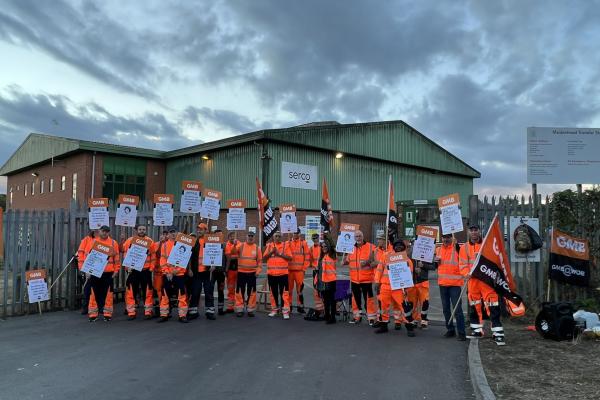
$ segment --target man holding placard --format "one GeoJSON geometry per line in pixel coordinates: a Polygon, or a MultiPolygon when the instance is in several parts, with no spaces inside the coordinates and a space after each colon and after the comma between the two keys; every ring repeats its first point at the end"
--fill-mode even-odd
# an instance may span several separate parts
{"type": "Polygon", "coordinates": [[[177,295],[178,303],[178,317],[180,322],[184,323],[188,322],[187,317],[188,307],[185,283],[185,276],[187,268],[191,255],[192,248],[197,240],[192,236],[181,233],[175,234],[176,229],[169,229],[169,238],[163,245],[161,249],[161,270],[164,276],[163,287],[163,293],[161,297],[160,308],[160,320],[157,322],[166,322],[170,317],[171,311],[169,301],[171,295],[177,295]]]}
{"type": "Polygon", "coordinates": [[[303,294],[305,273],[310,261],[310,251],[306,242],[300,239],[300,230],[294,232],[291,240],[287,242],[292,253],[292,259],[289,264],[288,270],[289,282],[289,291],[291,307],[293,310],[293,293],[295,288],[297,295],[297,309],[298,313],[303,314],[305,313],[304,304],[304,298],[303,294]]]}
{"type": "Polygon", "coordinates": [[[410,302],[413,304],[413,316],[414,324],[423,329],[428,328],[428,314],[430,294],[429,293],[429,271],[435,269],[433,263],[435,252],[435,241],[438,235],[438,228],[433,226],[417,226],[417,238],[412,246],[410,256],[414,262],[414,288],[408,292],[410,302]]]}
{"type": "Polygon", "coordinates": [[[142,225],[135,226],[136,235],[128,239],[123,243],[122,248],[125,255],[122,264],[128,273],[126,284],[126,291],[125,295],[126,309],[129,321],[136,319],[136,298],[144,299],[144,313],[145,319],[151,319],[153,306],[153,289],[152,272],[154,261],[154,254],[150,251],[154,244],[151,238],[146,235],[146,226],[142,225]]]}
{"type": "Polygon", "coordinates": [[[82,266],[81,271],[87,274],[86,277],[90,280],[91,292],[88,310],[89,321],[92,322],[96,321],[100,312],[102,312],[105,321],[111,321],[113,314],[113,279],[118,273],[121,266],[119,244],[109,236],[110,229],[107,225],[100,228],[99,234],[85,251],[85,260],[82,266]]]}
{"type": "Polygon", "coordinates": [[[267,277],[269,286],[271,290],[271,311],[267,316],[274,317],[281,311],[283,315],[283,319],[290,319],[290,314],[289,282],[288,273],[289,262],[292,260],[292,254],[290,249],[282,239],[282,233],[278,231],[273,234],[273,238],[272,242],[268,244],[263,255],[263,259],[267,264],[267,277]]]}
{"type": "Polygon", "coordinates": [[[225,267],[222,262],[222,256],[223,252],[222,243],[222,232],[217,229],[212,233],[221,235],[221,241],[217,242],[213,242],[209,245],[208,239],[209,235],[207,237],[204,248],[202,251],[202,258],[200,261],[210,272],[212,286],[217,288],[217,305],[218,315],[225,315],[225,293],[226,271],[225,267]]]}
{"type": "MultiPolygon", "coordinates": [[[[77,251],[78,270],[81,271],[86,255],[86,249],[91,247],[95,238],[98,234],[98,230],[90,230],[86,236],[81,241],[77,251]]],[[[83,287],[82,311],[81,312],[82,315],[87,315],[88,311],[88,307],[89,299],[91,294],[91,290],[90,279],[86,278],[83,287]]]]}
{"type": "Polygon", "coordinates": [[[407,257],[405,244],[402,240],[398,240],[393,244],[394,252],[387,252],[384,263],[379,263],[374,277],[375,283],[375,288],[381,305],[380,320],[377,324],[378,328],[375,333],[379,334],[388,332],[389,314],[389,309],[391,305],[394,311],[395,329],[397,330],[401,328],[402,323],[405,323],[408,337],[414,337],[414,326],[412,323],[412,304],[407,300],[406,289],[413,287],[412,273],[413,269],[412,261],[407,257]]]}
{"type": "Polygon", "coordinates": [[[190,319],[198,318],[199,314],[199,304],[202,292],[204,291],[205,314],[207,319],[211,320],[215,320],[214,296],[214,288],[211,277],[212,272],[210,268],[204,265],[203,260],[204,250],[208,228],[206,223],[199,223],[196,230],[197,240],[192,250],[192,257],[190,261],[190,268],[188,272],[188,280],[191,284],[191,293],[189,315],[190,319]]]}
{"type": "MultiPolygon", "coordinates": [[[[467,295],[469,303],[469,314],[471,333],[467,338],[479,338],[483,336],[483,322],[482,299],[480,295],[480,288],[484,283],[476,279],[469,279],[467,286],[467,295]]],[[[482,240],[480,227],[476,224],[469,225],[468,241],[461,247],[459,255],[459,266],[462,271],[468,271],[467,274],[470,272],[479,252],[481,251],[482,240]]]]}
{"type": "Polygon", "coordinates": [[[371,326],[375,323],[377,316],[377,310],[376,303],[373,292],[374,270],[377,264],[375,257],[375,245],[364,241],[364,236],[358,225],[344,223],[341,227],[340,235],[336,247],[336,251],[349,254],[343,264],[349,266],[351,286],[353,297],[352,303],[353,315],[353,319],[349,322],[355,324],[360,323],[362,319],[361,314],[363,300],[365,304],[367,317],[371,326]]]}
{"type": "Polygon", "coordinates": [[[239,249],[238,270],[236,289],[236,295],[235,311],[238,317],[242,317],[245,305],[248,317],[253,317],[256,310],[256,277],[261,272],[262,254],[260,247],[255,244],[255,231],[248,231],[246,242],[241,244],[239,249]]]}
{"type": "Polygon", "coordinates": [[[226,268],[227,296],[226,313],[230,313],[234,312],[236,286],[238,270],[238,262],[241,244],[236,238],[236,232],[231,230],[228,234],[228,239],[225,246],[226,268]]]}

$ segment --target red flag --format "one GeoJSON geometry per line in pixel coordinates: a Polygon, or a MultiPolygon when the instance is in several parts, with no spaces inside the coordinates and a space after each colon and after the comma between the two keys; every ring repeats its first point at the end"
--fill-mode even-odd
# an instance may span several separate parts
{"type": "Polygon", "coordinates": [[[503,235],[501,231],[497,214],[496,214],[485,237],[479,254],[474,264],[471,274],[472,279],[478,279],[494,289],[500,295],[518,304],[522,302],[521,297],[515,293],[516,287],[514,279],[512,275],[509,260],[505,248],[503,235]]]}
{"type": "Polygon", "coordinates": [[[398,237],[398,225],[396,211],[396,207],[394,199],[394,191],[393,187],[392,178],[390,174],[388,191],[389,193],[388,207],[387,218],[387,225],[388,239],[392,244],[398,237]]]}
{"type": "Polygon", "coordinates": [[[257,176],[256,180],[257,192],[258,207],[259,215],[259,225],[261,230],[263,234],[263,239],[265,243],[269,240],[278,228],[278,223],[274,216],[274,213],[269,203],[270,203],[268,198],[264,192],[261,186],[257,176]]]}
{"type": "Polygon", "coordinates": [[[322,201],[320,214],[321,212],[320,223],[323,227],[324,232],[330,232],[334,224],[332,208],[331,205],[327,185],[324,177],[323,179],[322,192],[322,201]]]}

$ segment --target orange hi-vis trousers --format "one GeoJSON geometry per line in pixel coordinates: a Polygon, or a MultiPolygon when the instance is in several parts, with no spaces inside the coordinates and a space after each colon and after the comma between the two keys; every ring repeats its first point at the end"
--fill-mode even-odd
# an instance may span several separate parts
{"type": "Polygon", "coordinates": [[[273,311],[277,311],[281,310],[282,314],[289,315],[290,311],[290,298],[288,288],[288,275],[286,274],[284,275],[268,275],[267,278],[271,293],[270,298],[271,306],[273,311]]]}
{"type": "Polygon", "coordinates": [[[94,276],[90,276],[91,292],[88,308],[88,316],[91,318],[97,318],[100,312],[102,312],[104,317],[112,318],[113,312],[113,272],[104,272],[100,278],[94,276]]]}
{"type": "Polygon", "coordinates": [[[188,312],[188,306],[186,290],[184,276],[173,276],[170,282],[165,275],[163,283],[163,290],[160,302],[160,317],[170,317],[170,296],[177,294],[178,302],[178,317],[181,318],[186,317],[188,312]]]}
{"type": "Polygon", "coordinates": [[[389,322],[390,316],[389,310],[391,305],[393,309],[393,315],[396,324],[411,322],[413,320],[412,313],[412,308],[409,303],[406,303],[407,296],[402,289],[394,290],[391,289],[390,285],[386,284],[381,284],[378,298],[381,304],[380,317],[382,322],[386,323],[389,322]]]}
{"type": "Polygon", "coordinates": [[[227,290],[226,311],[230,311],[234,310],[234,307],[236,299],[236,285],[238,277],[238,270],[228,270],[226,277],[227,290]]]}
{"type": "Polygon", "coordinates": [[[407,289],[407,295],[409,300],[413,305],[413,319],[416,321],[427,321],[428,319],[429,300],[430,296],[429,291],[429,281],[427,281],[418,283],[412,288],[407,289]]]}
{"type": "Polygon", "coordinates": [[[491,317],[490,307],[499,307],[499,296],[493,288],[479,280],[471,278],[468,282],[467,291],[468,289],[467,297],[468,297],[470,313],[469,312],[470,326],[474,332],[483,332],[483,315],[482,308],[485,304],[488,313],[491,317]]]}
{"type": "Polygon", "coordinates": [[[301,270],[289,270],[288,275],[288,285],[289,289],[290,303],[293,303],[293,293],[295,288],[297,298],[297,307],[304,307],[304,298],[303,294],[304,284],[305,271],[301,270]]]}
{"type": "Polygon", "coordinates": [[[369,321],[375,321],[377,317],[377,308],[373,290],[372,282],[366,283],[359,283],[351,282],[352,298],[352,307],[354,320],[357,321],[361,319],[362,300],[366,303],[366,307],[367,317],[369,321]]]}
{"type": "Polygon", "coordinates": [[[130,271],[126,281],[126,291],[125,296],[126,310],[129,317],[136,317],[136,298],[144,299],[144,315],[148,316],[152,316],[153,312],[153,299],[152,274],[150,270],[146,269],[141,271],[132,270],[130,271]]]}
{"type": "Polygon", "coordinates": [[[245,307],[250,314],[256,311],[256,272],[238,272],[237,277],[237,282],[235,296],[235,312],[239,313],[243,313],[245,307]]]}
{"type": "Polygon", "coordinates": [[[324,305],[323,300],[318,290],[316,289],[317,285],[317,271],[313,269],[313,287],[314,307],[315,311],[322,312],[324,312],[324,305]]]}

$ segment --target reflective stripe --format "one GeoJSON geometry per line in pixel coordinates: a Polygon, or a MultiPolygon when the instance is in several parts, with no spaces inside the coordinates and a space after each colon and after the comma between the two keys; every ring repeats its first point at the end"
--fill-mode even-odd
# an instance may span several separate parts
{"type": "Polygon", "coordinates": [[[485,305],[488,306],[499,306],[499,302],[485,302],[485,305]]]}
{"type": "Polygon", "coordinates": [[[499,327],[492,327],[491,330],[493,332],[503,332],[503,327],[501,326],[499,327]]]}
{"type": "Polygon", "coordinates": [[[474,305],[481,304],[481,300],[477,300],[475,301],[471,301],[470,300],[469,305],[473,306],[474,305]]]}
{"type": "Polygon", "coordinates": [[[470,327],[474,329],[483,328],[483,324],[475,324],[472,323],[471,322],[470,327]]]}
{"type": "Polygon", "coordinates": [[[461,275],[447,274],[438,274],[438,280],[441,279],[462,280],[465,278],[461,275]]]}

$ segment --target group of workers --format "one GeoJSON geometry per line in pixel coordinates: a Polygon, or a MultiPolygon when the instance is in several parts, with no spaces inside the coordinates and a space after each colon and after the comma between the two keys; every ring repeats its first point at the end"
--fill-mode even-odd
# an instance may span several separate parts
{"type": "Polygon", "coordinates": [[[125,300],[128,319],[137,319],[137,309],[143,307],[145,320],[158,317],[158,322],[167,322],[176,307],[179,322],[186,323],[198,317],[201,296],[204,291],[204,312],[207,319],[216,320],[215,314],[235,313],[239,317],[254,317],[257,305],[257,278],[265,263],[271,306],[268,316],[289,319],[293,308],[295,291],[296,312],[306,314],[303,292],[306,270],[312,270],[314,305],[305,319],[323,320],[329,325],[337,322],[336,281],[349,274],[352,312],[350,323],[360,324],[364,316],[377,333],[387,333],[391,313],[396,331],[404,325],[408,336],[415,336],[415,328],[427,329],[429,304],[429,271],[436,270],[446,328],[445,338],[457,337],[459,341],[483,336],[483,311],[487,312],[492,322],[492,337],[497,344],[504,345],[504,334],[500,320],[500,305],[497,293],[482,282],[469,278],[470,271],[480,249],[482,241],[479,225],[469,226],[467,243],[459,245],[451,235],[443,235],[441,246],[437,247],[433,263],[428,263],[411,259],[411,244],[399,239],[390,244],[383,235],[377,237],[377,244],[366,243],[362,231],[355,232],[356,243],[353,253],[340,255],[336,253],[334,240],[329,233],[312,235],[310,247],[299,232],[292,234],[290,240],[284,240],[281,232],[276,232],[263,250],[256,242],[255,232],[249,230],[244,241],[237,240],[235,232],[229,232],[223,248],[224,258],[223,267],[203,265],[203,255],[209,226],[201,222],[193,235],[197,238],[187,268],[170,265],[167,261],[175,245],[176,229],[168,229],[162,232],[158,241],[153,241],[147,234],[146,225],[136,225],[134,237],[117,241],[111,238],[109,227],[103,226],[83,239],[78,251],[78,263],[81,268],[94,243],[98,242],[110,248],[108,263],[101,277],[87,275],[84,287],[84,312],[92,323],[102,314],[105,322],[113,318],[113,281],[121,267],[121,260],[136,237],[149,241],[150,245],[143,269],[139,271],[127,268],[125,300]],[[392,289],[388,273],[389,257],[399,252],[412,271],[414,286],[406,289],[392,289]],[[471,335],[466,335],[460,290],[467,279],[471,335]],[[216,285],[218,296],[215,310],[214,289],[216,285]],[[450,315],[455,306],[454,319],[450,315]]]}

